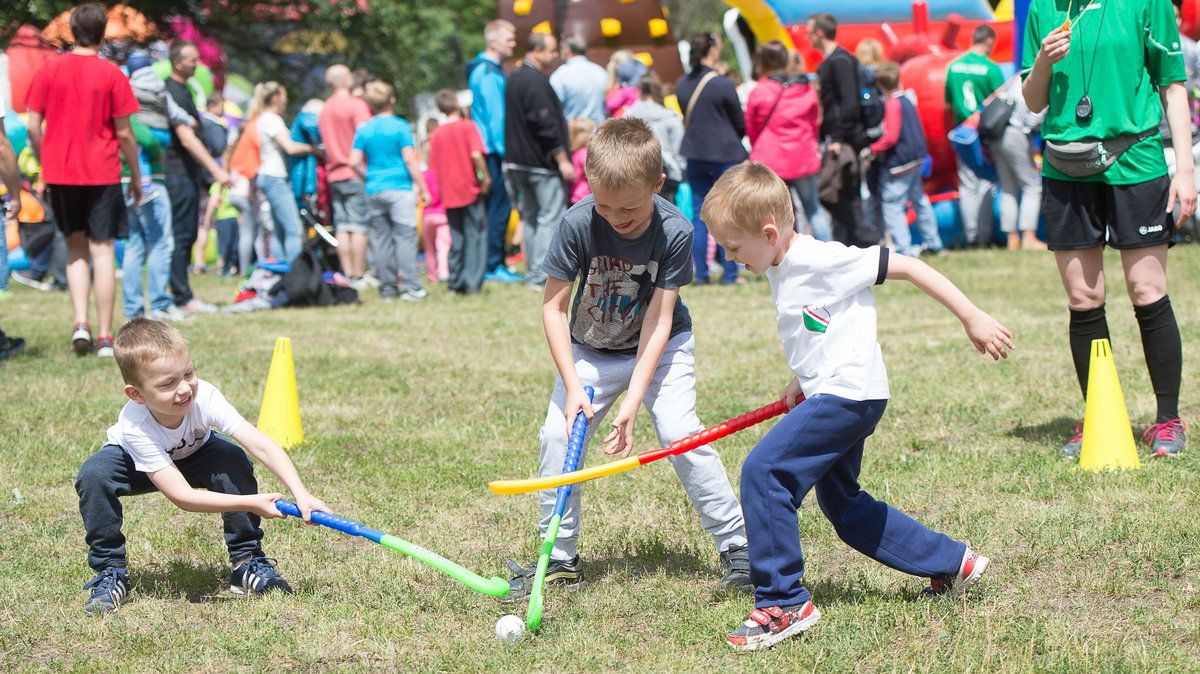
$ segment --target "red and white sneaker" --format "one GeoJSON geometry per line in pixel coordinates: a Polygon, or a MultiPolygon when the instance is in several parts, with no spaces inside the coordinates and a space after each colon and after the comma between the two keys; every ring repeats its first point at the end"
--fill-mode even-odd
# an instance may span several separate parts
{"type": "Polygon", "coordinates": [[[93,344],[93,340],[89,324],[85,322],[81,322],[74,325],[72,336],[72,345],[76,354],[83,355],[91,352],[93,344]]]}
{"type": "Polygon", "coordinates": [[[763,608],[757,608],[750,613],[748,619],[727,636],[727,643],[734,649],[740,651],[751,651],[763,648],[768,648],[787,638],[808,630],[820,619],[820,612],[809,600],[803,604],[787,607],[774,606],[763,608]]]}
{"type": "Polygon", "coordinates": [[[970,587],[976,584],[986,570],[990,562],[989,558],[979,555],[968,548],[965,553],[957,575],[932,578],[929,587],[922,591],[924,595],[932,597],[962,598],[970,587]]]}

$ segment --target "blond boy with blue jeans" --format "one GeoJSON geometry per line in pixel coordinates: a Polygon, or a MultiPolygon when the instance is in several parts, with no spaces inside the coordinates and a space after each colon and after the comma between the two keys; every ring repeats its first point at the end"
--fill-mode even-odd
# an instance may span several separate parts
{"type": "Polygon", "coordinates": [[[794,213],[787,185],[760,162],[746,162],[723,174],[707,197],[703,216],[715,238],[735,261],[768,278],[776,307],[778,332],[794,377],[783,392],[792,409],[753,449],[742,468],[741,495],[749,544],[750,576],[755,588],[755,610],[726,639],[737,651],[764,648],[810,628],[821,617],[801,581],[804,574],[797,510],[808,492],[815,489],[819,506],[842,540],[865,555],[899,571],[931,579],[929,594],[959,597],[980,578],[990,561],[962,543],[931,530],[861,489],[858,481],[865,442],[881,419],[889,394],[886,372],[876,334],[877,317],[871,287],[890,279],[908,280],[958,316],[976,349],[999,360],[1013,345],[1010,331],[974,305],[953,283],[917,258],[890,254],[879,246],[859,249],[793,232],[794,213]]]}
{"type": "MultiPolygon", "coordinates": [[[[691,262],[692,225],[674,206],[656,195],[664,180],[660,144],[650,127],[642,119],[610,119],[599,127],[589,144],[586,170],[594,192],[564,214],[542,266],[548,276],[543,301],[543,325],[558,375],[541,434],[540,476],[561,473],[570,424],[581,411],[590,419],[589,439],[621,394],[626,393],[605,440],[605,454],[629,455],[637,411],[645,403],[662,447],[703,429],[695,405],[695,346],[688,310],[678,298],[679,288],[693,280],[691,262]],[[595,388],[595,399],[589,403],[584,386],[595,388]]],[[[749,590],[745,533],[740,508],[719,455],[710,447],[704,446],[670,459],[705,528],[715,540],[724,570],[721,587],[749,590]]],[[[575,585],[583,580],[582,564],[577,553],[582,490],[575,489],[567,502],[545,579],[575,585]]],[[[511,564],[514,573],[507,602],[529,594],[534,569],[511,564]]],[[[541,492],[542,532],[547,529],[555,501],[554,491],[541,492]]]]}

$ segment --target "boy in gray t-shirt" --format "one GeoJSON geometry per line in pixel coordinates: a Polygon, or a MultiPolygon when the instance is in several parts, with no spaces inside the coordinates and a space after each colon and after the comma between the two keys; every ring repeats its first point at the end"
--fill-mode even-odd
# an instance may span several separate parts
{"type": "MultiPolygon", "coordinates": [[[[541,433],[540,477],[561,473],[571,423],[580,411],[590,418],[589,437],[620,395],[626,393],[605,440],[604,453],[627,456],[632,449],[633,428],[638,408],[645,402],[662,447],[703,429],[695,409],[694,341],[688,309],[678,299],[679,288],[692,280],[691,260],[692,226],[678,210],[656,194],[664,182],[660,145],[654,133],[641,119],[615,118],[600,125],[589,144],[586,171],[594,193],[567,212],[547,251],[543,267],[548,276],[543,301],[543,323],[558,376],[541,433]],[[590,403],[583,386],[593,386],[595,399],[590,403]],[[572,302],[570,292],[576,278],[580,279],[572,302]]],[[[717,452],[706,445],[670,459],[706,530],[716,539],[724,572],[721,587],[746,590],[751,587],[742,512],[717,452]]],[[[566,504],[545,581],[576,584],[583,580],[582,564],[576,552],[580,512],[580,490],[574,490],[566,504]]],[[[501,601],[512,601],[529,595],[536,565],[524,568],[514,562],[510,593],[501,601]]],[[[543,491],[540,498],[543,534],[549,524],[555,501],[554,491],[543,491]]]]}

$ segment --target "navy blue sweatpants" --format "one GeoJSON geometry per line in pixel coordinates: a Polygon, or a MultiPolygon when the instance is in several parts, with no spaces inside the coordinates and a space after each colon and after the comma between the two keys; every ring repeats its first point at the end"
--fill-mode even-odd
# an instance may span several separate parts
{"type": "Polygon", "coordinates": [[[933,531],[861,489],[858,484],[865,439],[872,434],[885,409],[887,400],[856,401],[821,393],[799,404],[768,432],[747,457],[742,469],[741,494],[757,608],[788,606],[808,601],[812,594],[800,583],[804,573],[797,510],[805,495],[815,487],[819,505],[841,539],[862,554],[893,568],[916,576],[929,577],[958,574],[966,545],[933,531]]]}
{"type": "MultiPolygon", "coordinates": [[[[75,485],[79,498],[79,507],[85,529],[85,539],[89,547],[89,564],[97,573],[109,567],[126,568],[126,540],[122,532],[123,508],[119,498],[158,491],[146,474],[137,470],[131,456],[119,446],[110,444],[104,446],[85,461],[79,472],[75,485]]],[[[174,462],[177,468],[192,487],[226,494],[245,495],[259,493],[251,462],[241,447],[214,430],[207,442],[192,455],[174,462]]],[[[232,563],[250,557],[262,557],[260,516],[251,512],[235,511],[222,513],[225,540],[232,563]]]]}

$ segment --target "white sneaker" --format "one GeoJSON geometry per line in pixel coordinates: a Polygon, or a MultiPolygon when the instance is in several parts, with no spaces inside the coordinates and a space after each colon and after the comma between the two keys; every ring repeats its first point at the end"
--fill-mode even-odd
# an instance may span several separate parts
{"type": "Polygon", "coordinates": [[[218,309],[215,305],[205,302],[198,298],[194,298],[180,308],[184,311],[191,313],[200,313],[213,314],[217,313],[218,309]]]}
{"type": "Polygon", "coordinates": [[[172,322],[183,322],[191,320],[192,316],[182,309],[175,305],[171,305],[165,310],[151,310],[148,315],[149,319],[172,322]]]}
{"type": "Polygon", "coordinates": [[[41,282],[23,274],[16,270],[13,270],[10,275],[11,279],[18,283],[40,291],[50,291],[50,284],[41,282]]]}
{"type": "Polygon", "coordinates": [[[411,290],[406,290],[399,295],[399,299],[402,301],[413,301],[413,302],[422,300],[426,298],[428,294],[428,292],[422,288],[419,288],[411,290]]]}

